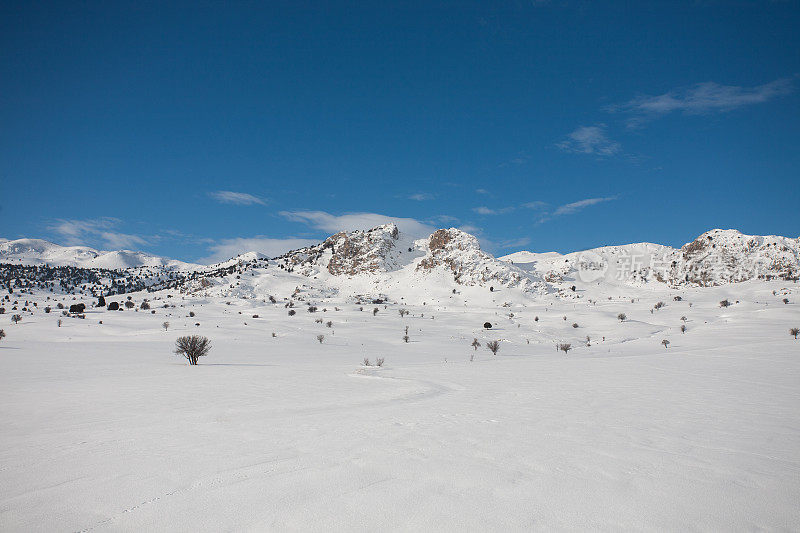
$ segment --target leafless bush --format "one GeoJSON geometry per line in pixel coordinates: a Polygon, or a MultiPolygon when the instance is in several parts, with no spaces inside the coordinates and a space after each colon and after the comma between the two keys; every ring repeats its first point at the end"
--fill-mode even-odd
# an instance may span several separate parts
{"type": "Polygon", "coordinates": [[[163,327],[165,331],[169,331],[168,330],[170,326],[170,323],[167,321],[166,321],[162,323],[162,327],[163,327]]]}
{"type": "Polygon", "coordinates": [[[670,341],[666,339],[665,339],[661,341],[661,345],[662,343],[665,347],[665,349],[669,347],[668,346],[670,343],[670,341]]]}
{"type": "Polygon", "coordinates": [[[725,308],[730,306],[730,302],[726,299],[721,301],[720,300],[719,305],[720,307],[725,308]]]}
{"type": "Polygon", "coordinates": [[[558,350],[563,351],[566,355],[572,348],[570,343],[569,343],[562,343],[558,345],[558,350]]]}
{"type": "Polygon", "coordinates": [[[663,308],[665,305],[663,301],[659,301],[654,305],[654,309],[658,310],[659,309],[663,308]]]}
{"type": "Polygon", "coordinates": [[[175,353],[184,357],[188,360],[190,365],[197,365],[197,361],[199,357],[206,356],[210,352],[211,344],[207,337],[197,335],[179,337],[176,341],[176,346],[175,353]]]}
{"type": "Polygon", "coordinates": [[[404,335],[403,338],[404,342],[407,343],[408,343],[410,338],[409,337],[408,335],[404,335]]]}
{"type": "Polygon", "coordinates": [[[788,298],[785,298],[782,300],[784,304],[788,304],[789,302],[788,298]]]}
{"type": "Polygon", "coordinates": [[[682,333],[685,333],[686,329],[686,325],[684,324],[682,325],[681,325],[680,329],[682,333]]]}
{"type": "Polygon", "coordinates": [[[1,340],[6,337],[6,334],[4,330],[2,329],[0,329],[0,340],[1,340]]]}
{"type": "Polygon", "coordinates": [[[378,367],[382,367],[384,363],[384,358],[377,358],[376,360],[376,364],[378,367]]]}
{"type": "Polygon", "coordinates": [[[493,341],[487,342],[486,345],[487,349],[491,351],[493,355],[496,355],[500,348],[500,344],[499,341],[495,340],[493,341]]]}
{"type": "Polygon", "coordinates": [[[325,335],[319,334],[321,335],[317,335],[317,337],[316,337],[320,344],[322,344],[324,340],[325,335]]]}
{"type": "Polygon", "coordinates": [[[377,307],[373,309],[373,316],[378,315],[376,314],[380,311],[379,310],[377,307]]]}
{"type": "Polygon", "coordinates": [[[145,310],[150,310],[150,305],[147,301],[143,301],[140,305],[140,309],[145,310]]]}
{"type": "Polygon", "coordinates": [[[796,340],[798,336],[799,333],[800,335],[800,329],[796,328],[791,328],[790,331],[790,335],[792,335],[796,340]]]}
{"type": "Polygon", "coordinates": [[[22,319],[21,315],[17,314],[13,315],[12,315],[11,319],[16,325],[19,321],[23,320],[22,319]]]}
{"type": "Polygon", "coordinates": [[[327,321],[325,324],[327,328],[332,328],[332,323],[333,325],[332,321],[327,321]]]}
{"type": "Polygon", "coordinates": [[[617,316],[618,320],[622,322],[623,322],[627,319],[627,315],[624,313],[619,313],[617,316]]]}
{"type": "Polygon", "coordinates": [[[372,366],[370,360],[368,358],[364,358],[363,361],[363,365],[366,366],[372,366]]]}
{"type": "Polygon", "coordinates": [[[471,344],[471,345],[474,349],[475,352],[479,346],[480,348],[481,344],[476,337],[473,341],[471,344]]]}

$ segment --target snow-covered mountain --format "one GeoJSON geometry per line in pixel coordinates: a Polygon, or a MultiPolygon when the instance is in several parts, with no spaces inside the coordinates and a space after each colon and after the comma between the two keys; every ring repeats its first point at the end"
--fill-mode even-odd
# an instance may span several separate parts
{"type": "Polygon", "coordinates": [[[603,247],[562,255],[552,253],[544,254],[523,251],[501,257],[502,261],[507,261],[529,272],[535,272],[551,283],[570,281],[621,283],[638,285],[654,282],[665,283],[673,287],[688,286],[712,286],[758,279],[774,279],[795,280],[800,272],[800,240],[778,236],[757,236],[745,235],[735,230],[715,229],[704,233],[679,249],[651,243],[642,243],[603,247]]]}
{"type": "Polygon", "coordinates": [[[497,258],[481,250],[477,238],[456,228],[439,229],[425,239],[415,239],[403,234],[393,223],[366,230],[336,233],[317,245],[298,249],[272,259],[252,251],[214,265],[199,266],[132,251],[104,252],[85,247],[65,247],[35,238],[0,242],[0,260],[7,283],[17,283],[27,277],[36,286],[57,280],[64,291],[111,291],[176,289],[188,294],[252,298],[303,293],[318,298],[330,295],[376,298],[385,296],[409,302],[451,298],[456,294],[477,295],[500,289],[535,297],[552,292],[575,294],[576,287],[585,284],[686,287],[723,285],[755,279],[796,280],[800,271],[800,240],[776,236],[748,236],[734,230],[710,230],[679,249],[651,243],[642,243],[603,247],[561,255],[555,252],[539,253],[523,251],[497,258]],[[25,271],[23,265],[89,269],[83,272],[52,270],[25,271]]]}
{"type": "Polygon", "coordinates": [[[0,263],[7,263],[33,266],[37,265],[68,266],[83,268],[99,268],[112,270],[145,267],[161,267],[172,270],[190,270],[199,266],[140,252],[127,250],[109,251],[100,251],[92,248],[80,246],[62,246],[40,239],[19,239],[0,242],[0,263]]]}

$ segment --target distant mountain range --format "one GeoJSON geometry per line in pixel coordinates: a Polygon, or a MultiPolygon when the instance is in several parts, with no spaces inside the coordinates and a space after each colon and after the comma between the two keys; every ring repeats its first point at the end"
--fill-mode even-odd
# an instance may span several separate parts
{"type": "MultiPolygon", "coordinates": [[[[438,230],[425,239],[414,239],[402,234],[393,223],[366,230],[336,233],[317,245],[295,250],[272,259],[252,251],[215,265],[202,266],[132,251],[100,251],[85,247],[65,247],[34,238],[0,242],[0,259],[7,283],[16,283],[32,273],[23,267],[67,267],[103,271],[102,276],[71,272],[71,291],[91,277],[88,290],[99,294],[113,286],[118,293],[121,287],[146,287],[150,290],[173,289],[183,292],[235,297],[262,297],[283,291],[307,290],[319,295],[344,293],[354,295],[407,294],[410,299],[424,299],[426,295],[444,295],[464,290],[509,289],[535,296],[553,292],[567,293],[586,283],[633,285],[662,284],[669,287],[712,286],[758,279],[797,280],[800,269],[800,239],[777,236],[749,236],[734,230],[710,230],[679,249],[648,243],[608,246],[567,254],[522,251],[496,258],[481,250],[476,237],[455,228],[438,230]]],[[[43,274],[41,268],[35,274],[38,281],[65,275],[58,270],[43,274]]]]}

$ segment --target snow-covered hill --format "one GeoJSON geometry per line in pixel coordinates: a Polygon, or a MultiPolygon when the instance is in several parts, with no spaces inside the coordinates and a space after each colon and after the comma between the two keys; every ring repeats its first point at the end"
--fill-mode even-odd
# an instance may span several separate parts
{"type": "Polygon", "coordinates": [[[800,240],[777,236],[757,236],[745,235],[735,230],[716,229],[704,233],[679,249],[651,243],[642,243],[603,247],[562,255],[552,253],[544,254],[522,251],[500,258],[527,271],[537,273],[553,284],[566,281],[619,283],[640,285],[652,282],[665,283],[672,287],[689,286],[713,286],[758,279],[772,279],[795,280],[800,272],[800,240]]]}
{"type": "Polygon", "coordinates": [[[140,252],[127,250],[109,251],[101,251],[81,246],[62,246],[40,239],[20,239],[0,242],[0,263],[8,263],[26,265],[70,266],[84,268],[99,268],[112,270],[142,267],[161,267],[172,270],[190,270],[199,266],[140,252]]]}

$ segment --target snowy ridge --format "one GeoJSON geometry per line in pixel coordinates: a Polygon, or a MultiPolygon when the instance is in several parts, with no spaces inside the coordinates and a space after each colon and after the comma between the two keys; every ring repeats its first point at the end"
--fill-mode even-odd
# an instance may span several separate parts
{"type": "Polygon", "coordinates": [[[62,266],[70,266],[84,268],[98,268],[114,270],[143,267],[160,267],[172,270],[189,270],[199,266],[140,252],[127,250],[109,251],[100,251],[92,248],[80,246],[62,246],[40,239],[19,239],[0,242],[0,262],[5,263],[33,266],[39,265],[62,266]]]}
{"type": "Polygon", "coordinates": [[[672,287],[689,286],[715,286],[757,279],[772,279],[795,280],[800,272],[800,240],[778,236],[757,236],[745,235],[735,230],[716,229],[704,233],[679,249],[651,243],[643,243],[602,247],[563,255],[520,252],[500,258],[528,271],[535,271],[552,283],[578,280],[586,282],[600,281],[639,285],[655,282],[664,283],[672,287]]]}

